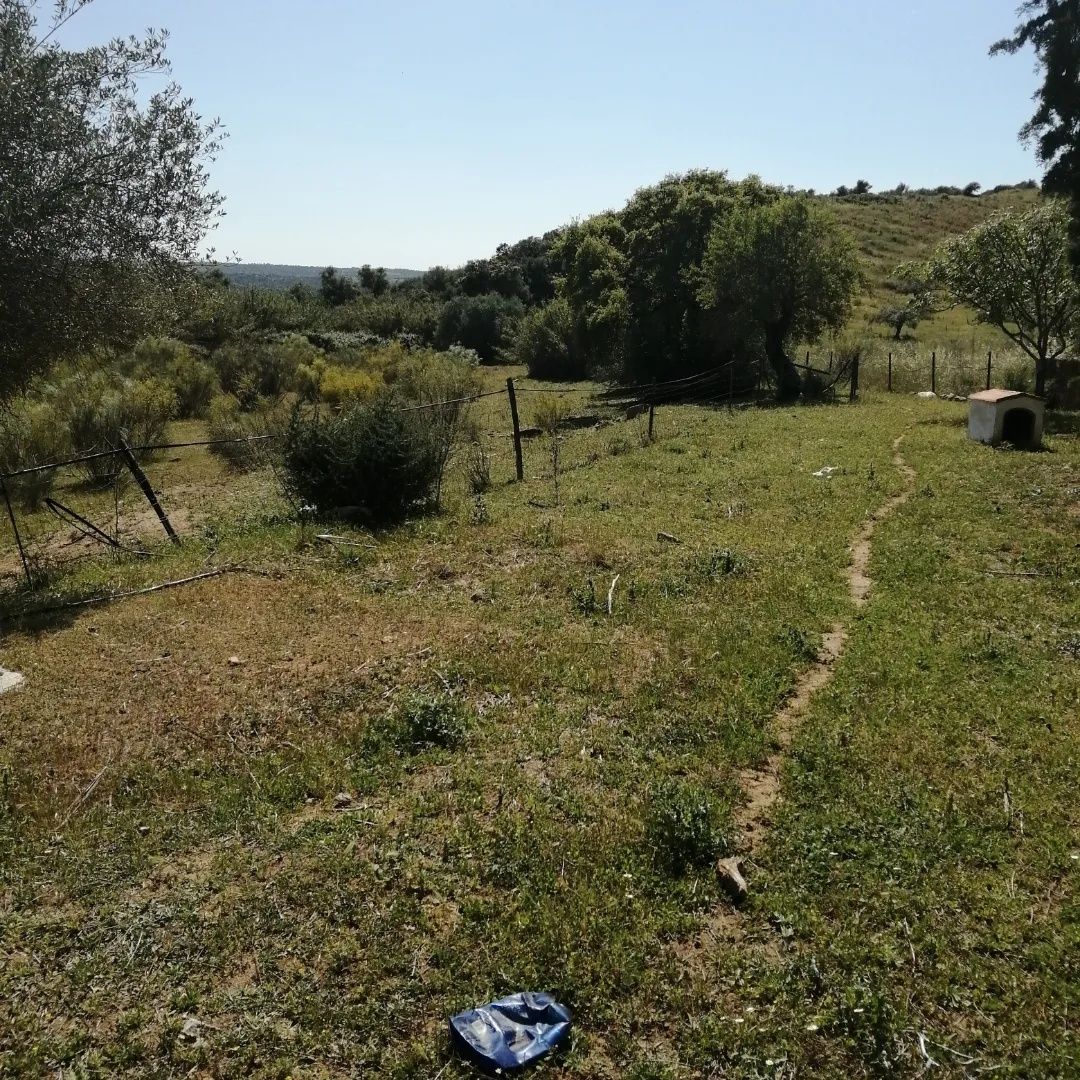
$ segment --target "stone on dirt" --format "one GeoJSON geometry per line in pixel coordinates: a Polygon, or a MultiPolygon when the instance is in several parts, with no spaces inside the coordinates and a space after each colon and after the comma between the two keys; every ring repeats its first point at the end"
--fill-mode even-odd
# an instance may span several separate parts
{"type": "Polygon", "coordinates": [[[8,670],[0,667],[0,695],[15,689],[23,684],[25,677],[20,673],[8,670]]]}

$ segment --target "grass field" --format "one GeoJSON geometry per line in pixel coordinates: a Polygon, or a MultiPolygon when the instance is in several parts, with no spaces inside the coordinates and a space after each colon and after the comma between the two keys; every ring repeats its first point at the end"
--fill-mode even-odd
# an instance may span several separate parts
{"type": "Polygon", "coordinates": [[[238,480],[199,450],[151,463],[151,477],[184,513],[186,544],[149,559],[96,557],[63,564],[33,599],[8,580],[0,661],[28,676],[24,688],[0,700],[0,1074],[87,1076],[464,1076],[443,1034],[448,1014],[515,988],[552,989],[576,1011],[573,1047],[539,1075],[597,1077],[919,1076],[933,1059],[939,1075],[1075,1076],[1080,1067],[1077,1037],[1080,845],[1074,792],[1080,719],[1080,444],[1069,430],[1051,435],[1044,454],[993,451],[965,440],[962,405],[870,394],[858,406],[770,409],[661,408],[651,444],[641,418],[566,436],[557,504],[544,440],[527,444],[527,483],[514,485],[501,398],[476,405],[496,482],[481,502],[468,495],[457,462],[442,513],[375,536],[333,524],[359,546],[330,548],[313,541],[259,472],[238,480]],[[795,734],[766,841],[747,863],[750,898],[734,912],[711,863],[740,849],[741,777],[775,748],[773,718],[837,621],[849,629],[848,650],[795,734]],[[915,493],[874,535],[871,603],[856,614],[845,579],[849,542],[867,516],[904,487],[891,447],[901,433],[915,493]],[[170,591],[25,619],[18,611],[230,566],[244,569],[170,591]]]}

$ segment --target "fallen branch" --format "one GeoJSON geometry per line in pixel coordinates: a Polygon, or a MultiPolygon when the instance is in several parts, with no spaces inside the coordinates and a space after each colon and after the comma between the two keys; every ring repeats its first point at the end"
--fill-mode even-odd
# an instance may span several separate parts
{"type": "Polygon", "coordinates": [[[372,549],[376,549],[377,545],[364,541],[352,539],[332,534],[315,534],[315,540],[334,546],[341,546],[362,547],[372,549]]]}
{"type": "Polygon", "coordinates": [[[672,534],[660,530],[657,534],[657,539],[663,541],[674,544],[682,544],[681,540],[672,534]]]}
{"type": "Polygon", "coordinates": [[[74,814],[90,797],[98,785],[105,773],[112,763],[114,757],[110,757],[78,799],[70,806],[59,826],[61,830],[66,826],[74,814]]]}
{"type": "Polygon", "coordinates": [[[218,577],[230,572],[247,572],[260,574],[260,571],[250,571],[244,567],[230,567],[220,568],[185,578],[169,581],[145,588],[117,593],[30,610],[19,613],[15,617],[26,618],[105,603],[110,601],[129,598],[153,593],[187,584],[218,577]]]}

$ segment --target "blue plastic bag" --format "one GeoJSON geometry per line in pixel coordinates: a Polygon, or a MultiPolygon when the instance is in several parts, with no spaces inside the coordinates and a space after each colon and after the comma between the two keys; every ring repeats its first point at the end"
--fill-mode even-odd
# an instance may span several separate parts
{"type": "Polygon", "coordinates": [[[570,1011],[547,993],[522,992],[458,1014],[449,1019],[451,1040],[468,1060],[487,1069],[519,1069],[538,1059],[561,1044],[568,1036],[572,1019],[570,1011]]]}

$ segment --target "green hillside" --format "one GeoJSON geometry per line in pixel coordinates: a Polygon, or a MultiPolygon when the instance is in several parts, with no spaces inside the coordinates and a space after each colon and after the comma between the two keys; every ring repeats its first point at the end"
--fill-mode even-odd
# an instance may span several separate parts
{"type": "MultiPolygon", "coordinates": [[[[1011,187],[978,196],[905,194],[832,197],[823,200],[854,237],[869,280],[869,291],[858,300],[849,329],[855,336],[891,337],[891,330],[873,321],[877,312],[897,296],[886,285],[895,268],[902,262],[927,257],[938,242],[950,235],[962,232],[1001,210],[1030,208],[1040,197],[1038,190],[1030,187],[1011,187]]],[[[970,310],[958,308],[925,321],[913,333],[917,340],[933,344],[970,345],[973,335],[977,341],[1003,342],[998,332],[977,325],[970,310]]]]}

